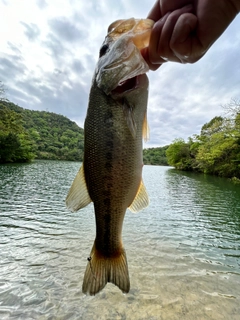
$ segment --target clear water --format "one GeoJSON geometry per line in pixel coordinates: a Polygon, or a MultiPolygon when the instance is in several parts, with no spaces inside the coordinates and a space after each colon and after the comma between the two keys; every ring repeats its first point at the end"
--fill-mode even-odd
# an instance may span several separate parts
{"type": "Polygon", "coordinates": [[[125,295],[114,285],[108,284],[102,292],[93,297],[82,294],[81,289],[83,276],[95,234],[93,206],[91,205],[74,214],[66,211],[64,201],[70,185],[81,163],[46,161],[37,161],[31,164],[0,166],[0,319],[142,319],[218,319],[240,319],[240,186],[223,179],[201,175],[182,173],[166,167],[144,166],[144,179],[151,201],[148,208],[137,214],[127,212],[124,222],[123,239],[127,254],[131,283],[131,291],[125,295]]]}

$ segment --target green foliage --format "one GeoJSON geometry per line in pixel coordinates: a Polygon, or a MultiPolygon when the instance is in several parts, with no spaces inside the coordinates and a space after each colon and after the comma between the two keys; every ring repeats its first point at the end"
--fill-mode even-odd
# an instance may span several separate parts
{"type": "MultiPolygon", "coordinates": [[[[195,135],[186,142],[182,139],[175,140],[169,147],[166,152],[168,163],[181,170],[193,170],[216,175],[238,179],[240,178],[240,105],[238,104],[234,109],[234,117],[229,118],[217,117],[214,118],[209,122],[203,125],[200,135],[195,135]]],[[[231,113],[233,111],[233,107],[231,104],[231,113]]]]}
{"type": "Polygon", "coordinates": [[[82,161],[83,157],[84,131],[76,123],[61,115],[43,111],[35,111],[24,109],[8,101],[1,101],[0,106],[0,162],[12,162],[29,161],[35,157],[41,159],[67,160],[76,161],[82,161]]]}
{"type": "Polygon", "coordinates": [[[33,159],[34,155],[31,150],[31,141],[26,130],[24,129],[23,124],[22,117],[15,112],[9,109],[5,106],[3,102],[0,102],[0,163],[13,162],[22,162],[29,161],[33,159]]]}
{"type": "Polygon", "coordinates": [[[173,142],[168,148],[166,151],[167,160],[170,165],[182,170],[190,170],[191,168],[191,157],[190,148],[189,144],[184,142],[184,140],[180,138],[173,141],[173,142]]]}
{"type": "Polygon", "coordinates": [[[221,132],[224,121],[225,120],[221,117],[217,117],[219,116],[215,117],[209,122],[203,125],[201,131],[201,136],[202,138],[207,137],[209,137],[215,133],[220,132],[221,132]]]}
{"type": "Polygon", "coordinates": [[[240,184],[240,179],[239,179],[235,177],[231,178],[231,181],[235,184],[240,184]]]}
{"type": "Polygon", "coordinates": [[[144,164],[157,165],[168,165],[166,155],[166,151],[168,147],[169,146],[163,146],[165,147],[152,148],[144,149],[143,152],[143,160],[144,164]]]}
{"type": "Polygon", "coordinates": [[[13,133],[9,133],[5,134],[2,132],[0,134],[0,163],[11,162],[15,161],[15,150],[18,150],[20,147],[20,142],[17,135],[13,133]]]}

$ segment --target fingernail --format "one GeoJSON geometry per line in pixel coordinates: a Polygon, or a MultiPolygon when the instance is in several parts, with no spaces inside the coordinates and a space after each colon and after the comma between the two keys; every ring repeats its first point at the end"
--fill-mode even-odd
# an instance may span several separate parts
{"type": "Polygon", "coordinates": [[[160,56],[160,58],[167,62],[169,59],[166,57],[160,56]]]}

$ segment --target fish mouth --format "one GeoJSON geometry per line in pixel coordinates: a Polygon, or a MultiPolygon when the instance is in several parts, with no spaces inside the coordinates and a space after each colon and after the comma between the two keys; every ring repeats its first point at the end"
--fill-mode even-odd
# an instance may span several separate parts
{"type": "Polygon", "coordinates": [[[120,96],[126,93],[134,90],[138,88],[139,84],[139,79],[140,75],[138,75],[123,81],[119,83],[117,87],[111,91],[111,95],[114,96],[120,96]]]}

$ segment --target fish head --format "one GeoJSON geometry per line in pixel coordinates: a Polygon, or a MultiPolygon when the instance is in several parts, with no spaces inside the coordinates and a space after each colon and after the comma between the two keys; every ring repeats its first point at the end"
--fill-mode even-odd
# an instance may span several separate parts
{"type": "Polygon", "coordinates": [[[155,21],[148,19],[136,19],[132,18],[125,20],[118,20],[114,22],[109,26],[107,35],[101,47],[99,57],[94,76],[97,86],[107,95],[118,96],[128,91],[131,91],[138,87],[138,84],[142,81],[140,76],[146,73],[149,69],[148,65],[141,54],[141,50],[149,45],[151,30],[155,21]]]}

